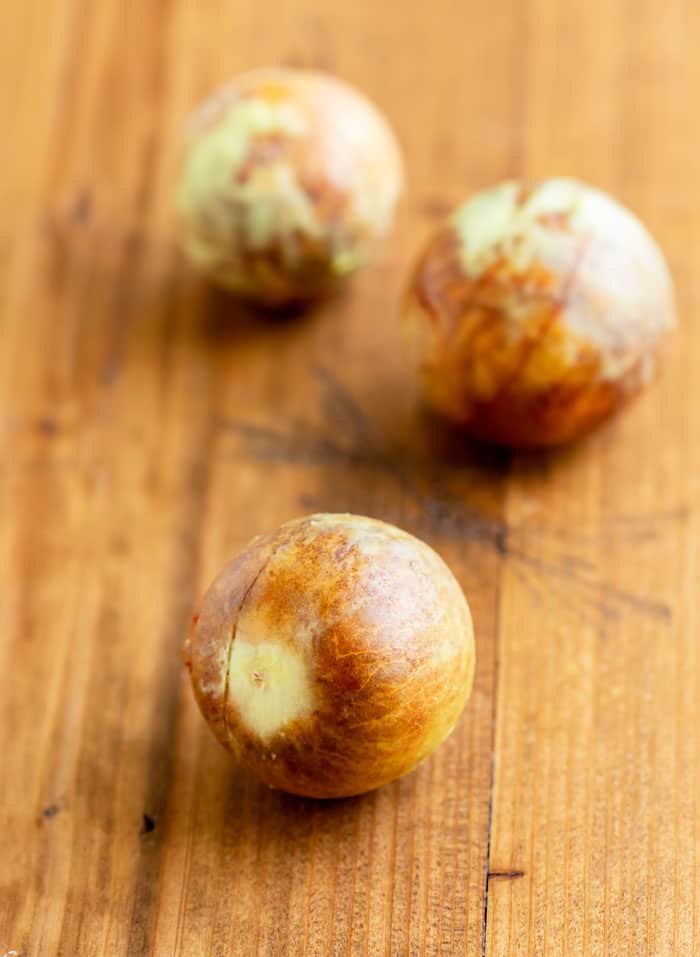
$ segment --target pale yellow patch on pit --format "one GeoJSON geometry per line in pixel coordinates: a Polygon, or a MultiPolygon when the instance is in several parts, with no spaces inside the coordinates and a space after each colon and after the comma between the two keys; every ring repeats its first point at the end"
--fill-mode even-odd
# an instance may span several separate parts
{"type": "Polygon", "coordinates": [[[307,124],[302,113],[291,104],[270,104],[258,99],[235,102],[219,122],[194,139],[189,145],[178,197],[181,209],[186,214],[191,211],[197,213],[213,199],[235,193],[235,176],[247,156],[255,137],[276,134],[292,139],[305,135],[307,124]]]}
{"type": "Polygon", "coordinates": [[[515,182],[509,181],[479,193],[460,207],[453,216],[452,223],[460,239],[461,261],[467,275],[473,276],[487,268],[495,259],[498,253],[499,245],[513,229],[518,187],[515,182]]]}
{"type": "Polygon", "coordinates": [[[628,250],[631,255],[650,266],[657,265],[658,250],[647,231],[635,216],[605,193],[573,179],[554,178],[538,184],[522,203],[519,198],[520,186],[516,181],[508,181],[478,193],[457,209],[452,218],[452,224],[460,239],[461,261],[466,273],[471,276],[481,273],[502,256],[507,258],[513,268],[525,270],[535,262],[551,267],[558,263],[558,252],[562,244],[577,237],[593,237],[628,250]],[[565,230],[548,225],[547,219],[562,215],[568,220],[568,226],[565,230]]]}
{"type": "MultiPolygon", "coordinates": [[[[451,221],[460,241],[460,262],[466,275],[476,278],[503,258],[514,273],[524,274],[533,266],[544,268],[554,276],[576,278],[576,286],[568,291],[569,301],[562,316],[568,326],[579,338],[595,347],[601,356],[601,379],[617,380],[656,343],[661,332],[674,326],[670,277],[660,250],[640,220],[605,193],[573,179],[555,178],[542,182],[522,202],[518,184],[511,180],[476,194],[456,211],[451,221]],[[565,220],[561,226],[551,225],[559,215],[565,220]]],[[[577,340],[562,338],[558,344],[553,375],[558,376],[560,368],[576,358],[565,355],[565,349],[577,348],[577,340]]],[[[552,354],[546,358],[545,379],[549,379],[552,354]]],[[[517,319],[517,301],[510,310],[511,319],[517,319]]],[[[521,327],[514,321],[512,328],[518,336],[521,327]]]]}
{"type": "Polygon", "coordinates": [[[312,699],[312,690],[305,664],[301,657],[288,646],[273,642],[251,643],[238,635],[234,640],[230,662],[229,681],[229,702],[235,706],[244,725],[263,740],[268,739],[283,729],[291,722],[308,714],[313,710],[312,699]]]}
{"type": "Polygon", "coordinates": [[[246,248],[257,250],[279,240],[288,259],[295,259],[297,232],[315,237],[321,233],[313,205],[297,182],[295,171],[283,160],[263,163],[252,171],[245,182],[239,184],[237,177],[256,138],[277,134],[290,142],[308,133],[308,121],[300,109],[289,102],[271,103],[259,98],[236,101],[216,124],[194,137],[188,147],[177,196],[178,207],[187,227],[183,241],[186,250],[195,263],[205,269],[227,262],[232,256],[233,279],[237,278],[236,252],[241,240],[246,248]]]}
{"type": "Polygon", "coordinates": [[[581,206],[589,202],[589,196],[598,192],[574,180],[558,178],[546,181],[537,186],[523,203],[519,198],[521,186],[516,181],[508,181],[479,193],[460,207],[453,216],[452,223],[460,239],[461,259],[466,275],[477,276],[503,256],[516,271],[524,271],[534,263],[554,265],[559,257],[561,244],[566,238],[562,230],[552,230],[546,223],[547,217],[563,215],[572,220],[578,216],[581,206]]]}

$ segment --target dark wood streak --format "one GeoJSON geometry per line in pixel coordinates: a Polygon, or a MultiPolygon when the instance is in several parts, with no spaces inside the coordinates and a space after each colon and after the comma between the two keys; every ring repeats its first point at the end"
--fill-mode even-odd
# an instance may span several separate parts
{"type": "Polygon", "coordinates": [[[456,208],[454,203],[450,202],[449,200],[438,195],[427,195],[419,204],[417,208],[421,215],[435,219],[442,219],[446,217],[456,208]]]}
{"type": "MultiPolygon", "coordinates": [[[[209,470],[201,466],[210,460],[214,434],[209,414],[203,416],[199,432],[192,435],[188,465],[190,477],[187,493],[183,499],[179,529],[174,538],[173,558],[169,605],[171,612],[168,626],[161,635],[158,672],[161,677],[154,694],[151,726],[153,730],[149,749],[148,772],[143,800],[153,820],[167,822],[167,808],[173,769],[174,748],[173,744],[179,700],[181,667],[178,653],[192,616],[200,548],[201,518],[209,487],[209,470]]],[[[166,826],[162,826],[140,845],[138,876],[134,890],[129,937],[129,953],[147,953],[157,914],[157,885],[166,826]]],[[[171,337],[166,300],[163,321],[163,336],[171,337]]]]}
{"type": "Polygon", "coordinates": [[[134,307],[138,275],[143,259],[144,239],[140,232],[134,230],[126,232],[121,241],[121,249],[120,262],[113,288],[112,301],[109,310],[109,327],[107,331],[107,343],[100,376],[102,385],[109,388],[114,386],[122,370],[129,329],[134,317],[134,307]]]}
{"type": "Polygon", "coordinates": [[[83,187],[77,194],[69,212],[69,219],[74,223],[80,225],[86,225],[91,221],[93,213],[94,205],[92,194],[88,187],[83,187]]]}
{"type": "Polygon", "coordinates": [[[525,871],[514,869],[512,870],[489,870],[487,874],[487,881],[500,880],[510,880],[519,879],[525,876],[525,871]]]}

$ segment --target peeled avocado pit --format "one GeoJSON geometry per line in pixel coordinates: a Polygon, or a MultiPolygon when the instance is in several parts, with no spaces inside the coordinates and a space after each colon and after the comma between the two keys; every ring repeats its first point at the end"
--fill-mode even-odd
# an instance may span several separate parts
{"type": "Polygon", "coordinates": [[[371,258],[380,239],[389,231],[402,183],[402,163],[398,144],[384,117],[363,95],[337,80],[320,72],[279,68],[243,73],[203,103],[190,121],[177,192],[183,248],[191,262],[224,288],[266,305],[277,306],[322,295],[371,258]]]}
{"type": "Polygon", "coordinates": [[[409,772],[452,732],[471,690],[474,666],[474,641],[468,604],[449,569],[432,549],[407,533],[379,521],[358,516],[321,514],[291,521],[270,534],[256,539],[218,575],[204,598],[184,650],[199,708],[220,742],[270,786],[310,797],[338,797],[363,793],[409,772]]]}
{"type": "Polygon", "coordinates": [[[460,206],[432,238],[416,265],[405,300],[403,318],[413,360],[427,404],[475,437],[515,447],[549,446],[577,438],[613,413],[654,378],[664,346],[676,324],[672,282],[661,251],[640,220],[605,193],[572,179],[556,178],[532,184],[509,181],[481,191],[460,206]]]}

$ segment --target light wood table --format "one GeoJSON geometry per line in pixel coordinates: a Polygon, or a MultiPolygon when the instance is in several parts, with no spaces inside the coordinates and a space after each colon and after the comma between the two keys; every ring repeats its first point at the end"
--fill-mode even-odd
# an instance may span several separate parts
{"type": "Polygon", "coordinates": [[[251,0],[7,0],[0,7],[0,209],[1,664],[0,725],[0,955],[80,957],[327,957],[696,957],[700,951],[700,319],[700,4],[695,0],[441,0],[267,3],[251,0]],[[239,771],[211,737],[197,711],[177,654],[197,598],[219,566],[255,533],[312,510],[350,510],[387,519],[427,539],[450,563],[469,596],[478,634],[478,674],[471,702],[450,742],[408,778],[360,799],[324,804],[271,793],[239,771]],[[442,215],[469,191],[512,175],[538,176],[571,173],[609,190],[638,212],[662,243],[676,279],[682,327],[660,382],[620,417],[574,448],[545,455],[512,455],[462,444],[419,413],[405,369],[395,313],[409,262],[442,215]],[[393,238],[341,298],[297,320],[266,321],[212,291],[183,264],[175,247],[171,198],[182,119],[203,93],[244,67],[277,62],[326,68],[361,86],[391,116],[405,149],[410,184],[393,238]]]}

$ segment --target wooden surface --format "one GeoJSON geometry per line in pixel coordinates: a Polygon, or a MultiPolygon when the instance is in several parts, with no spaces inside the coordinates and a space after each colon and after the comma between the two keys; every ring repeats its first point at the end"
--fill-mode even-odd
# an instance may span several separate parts
{"type": "Polygon", "coordinates": [[[0,7],[0,115],[3,119],[0,239],[1,620],[0,953],[24,957],[408,955],[412,957],[695,957],[700,951],[700,412],[700,128],[700,5],[694,0],[526,0],[261,4],[258,0],[7,0],[0,7]],[[323,804],[268,792],[234,767],[200,720],[177,655],[195,600],[219,566],[254,534],[306,511],[343,509],[385,518],[425,537],[451,564],[470,598],[479,639],[476,689],[456,733],[435,757],[406,779],[360,799],[323,804]],[[463,445],[417,413],[394,316],[407,264],[439,217],[468,191],[512,174],[573,173],[615,193],[638,212],[661,240],[676,278],[682,327],[661,382],[625,414],[573,449],[518,457],[463,445]],[[361,85],[391,116],[405,148],[410,184],[393,240],[341,299],[297,320],[264,321],[211,291],[183,265],[174,246],[171,195],[181,120],[202,94],[241,68],[275,62],[321,66],[361,85]]]}

